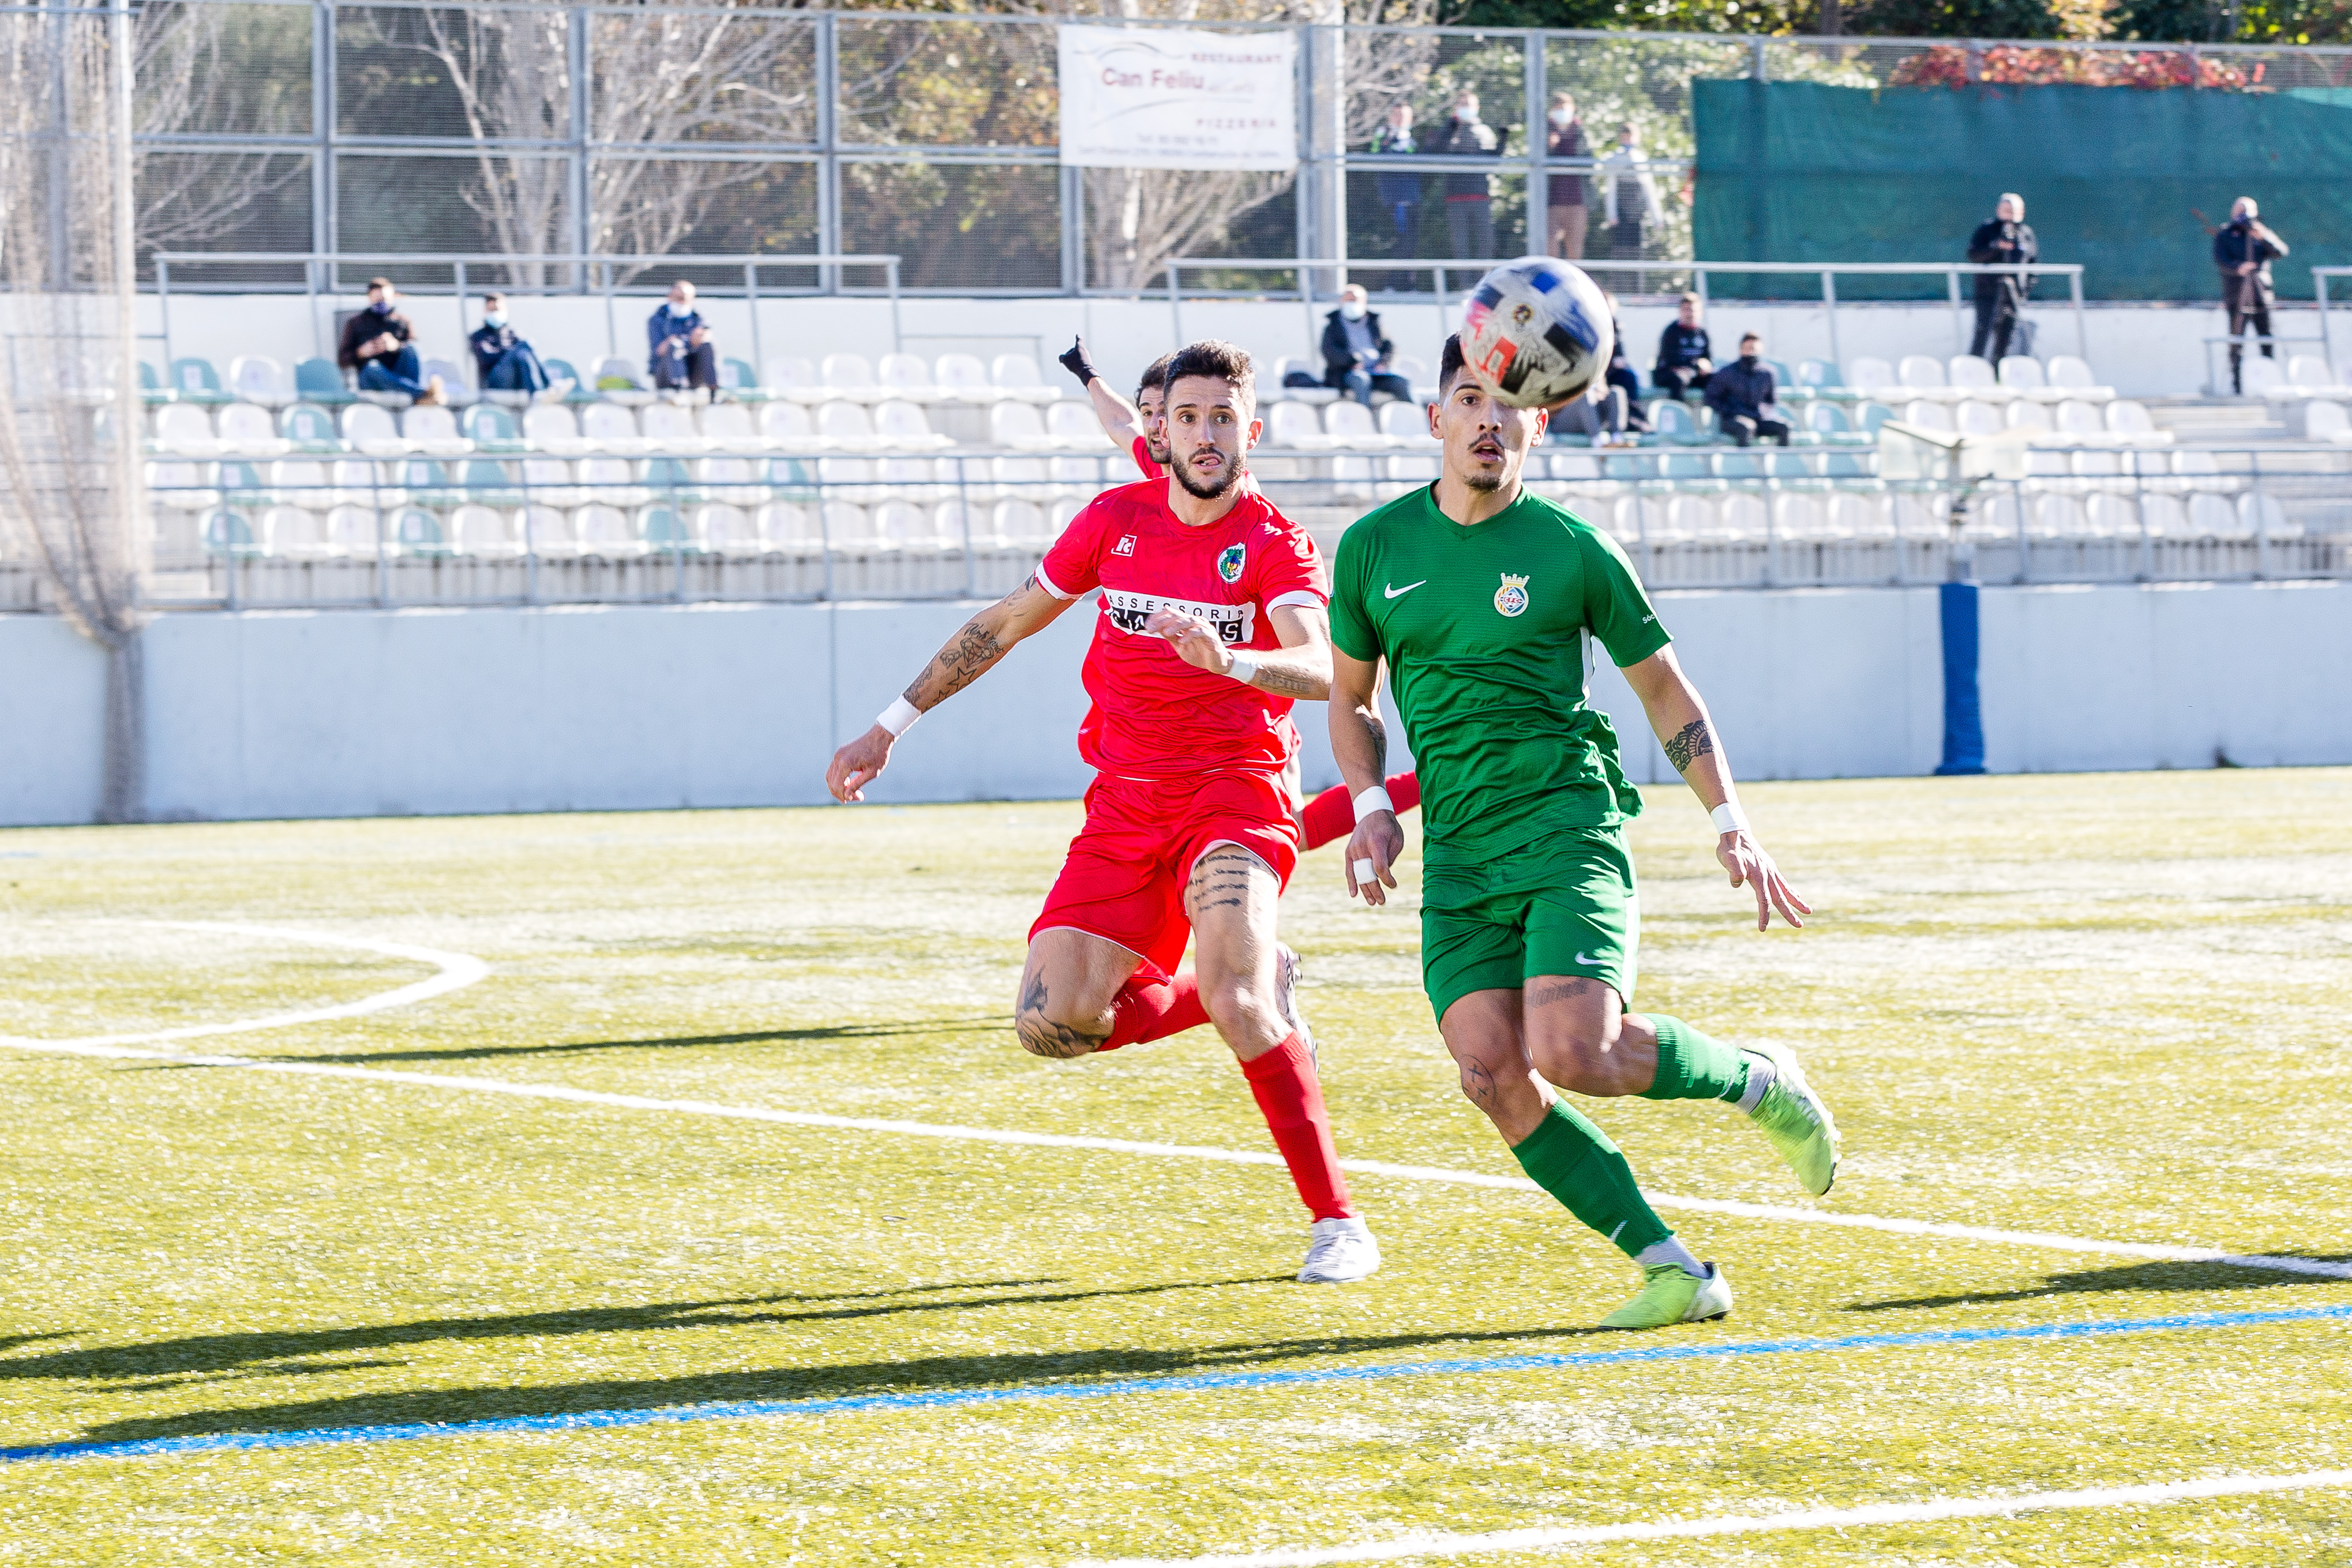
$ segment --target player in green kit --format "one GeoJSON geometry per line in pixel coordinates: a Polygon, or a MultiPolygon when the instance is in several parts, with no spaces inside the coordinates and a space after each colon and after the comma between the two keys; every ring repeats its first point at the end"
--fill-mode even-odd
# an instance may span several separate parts
{"type": "Polygon", "coordinates": [[[1622,774],[1612,725],[1586,700],[1588,645],[1597,639],[1639,696],[1669,758],[1713,815],[1719,862],[1756,896],[1759,931],[1776,910],[1794,927],[1808,910],[1748,831],[1706,709],[1622,551],[1601,531],[1521,486],[1521,467],[1547,416],[1498,403],[1465,371],[1459,340],[1447,339],[1432,425],[1444,447],[1441,479],[1359,520],[1339,545],[1330,614],[1336,663],[1328,710],[1335,755],[1356,802],[1358,824],[1348,851],[1349,891],[1382,904],[1404,837],[1381,791],[1386,743],[1375,696],[1385,660],[1423,788],[1423,953],[1426,988],[1465,1095],[1489,1117],[1529,1177],[1643,1268],[1643,1289],[1601,1326],[1637,1330],[1724,1316],[1733,1299],[1721,1269],[1696,1258],[1649,1207],[1623,1156],[1596,1125],[1555,1093],[1723,1100],[1748,1114],[1811,1194],[1828,1191],[1838,1162],[1835,1125],[1790,1052],[1774,1046],[1732,1048],[1669,1016],[1632,1013],[1639,930],[1635,880],[1622,828],[1643,803],[1622,774]]]}

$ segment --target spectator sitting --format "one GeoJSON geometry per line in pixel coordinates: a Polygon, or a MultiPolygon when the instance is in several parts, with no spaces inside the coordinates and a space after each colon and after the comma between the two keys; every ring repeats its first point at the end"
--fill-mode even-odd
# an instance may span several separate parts
{"type": "Polygon", "coordinates": [[[1624,388],[1605,378],[1595,378],[1582,396],[1573,397],[1553,415],[1551,427],[1555,432],[1589,437],[1595,447],[1624,443],[1630,403],[1624,388]]]}
{"type": "Polygon", "coordinates": [[[485,295],[482,323],[468,339],[478,370],[478,385],[486,392],[520,393],[528,395],[545,391],[551,381],[531,346],[509,325],[503,295],[495,292],[485,295]]]}
{"type": "Polygon", "coordinates": [[[1604,291],[1604,298],[1610,309],[1612,331],[1612,349],[1605,377],[1608,385],[1622,390],[1626,406],[1625,427],[1645,432],[1650,428],[1641,401],[1642,389],[1637,373],[1633,370],[1624,347],[1625,338],[1617,318],[1615,295],[1604,291]]]}
{"type": "Polygon", "coordinates": [[[2230,358],[2233,392],[2242,393],[2241,338],[2248,325],[2252,325],[2263,356],[2275,359],[2270,314],[2274,300],[2271,262],[2289,254],[2287,244],[2260,221],[2258,205],[2252,197],[2242,197],[2232,204],[2231,221],[2216,233],[2211,252],[2220,273],[2231,338],[2230,358]]]}
{"type": "Polygon", "coordinates": [[[1709,338],[1701,321],[1701,304],[1696,293],[1685,293],[1679,298],[1677,320],[1664,329],[1653,377],[1655,387],[1679,399],[1686,400],[1691,390],[1706,391],[1714,370],[1709,338]]]}
{"type": "MultiPolygon", "coordinates": [[[[1493,183],[1486,172],[1457,169],[1444,174],[1444,188],[1450,244],[1454,258],[1485,258],[1495,253],[1492,211],[1493,183]]],[[[1450,117],[1423,147],[1426,153],[1464,157],[1493,157],[1497,151],[1496,132],[1480,120],[1480,102],[1475,92],[1465,89],[1456,95],[1450,117]]]]}
{"type": "Polygon", "coordinates": [[[390,280],[380,277],[369,280],[366,307],[346,321],[339,346],[338,363],[343,369],[355,372],[361,391],[403,395],[422,405],[442,403],[445,390],[440,376],[423,377],[421,362],[411,342],[414,332],[408,319],[394,309],[398,293],[390,280]]]}
{"type": "Polygon", "coordinates": [[[1760,436],[1786,447],[1790,444],[1790,430],[1786,422],[1769,416],[1776,397],[1775,376],[1760,360],[1761,336],[1750,332],[1740,340],[1738,360],[1713,373],[1706,381],[1706,405],[1716,412],[1719,426],[1742,448],[1752,444],[1760,436]]]}
{"type": "Polygon", "coordinates": [[[1323,384],[1341,391],[1370,407],[1376,394],[1411,402],[1413,395],[1409,380],[1388,368],[1395,345],[1381,333],[1379,315],[1369,310],[1367,291],[1360,285],[1349,284],[1340,291],[1339,308],[1328,314],[1319,346],[1326,364],[1323,384]]]}
{"type": "Polygon", "coordinates": [[[716,350],[708,327],[694,305],[696,288],[689,281],[675,281],[666,302],[648,318],[650,367],[656,387],[660,390],[701,389],[715,396],[719,386],[716,350]]]}
{"type": "MultiPolygon", "coordinates": [[[[1970,353],[1995,364],[2009,353],[2022,307],[2033,284],[2030,274],[1978,274],[1974,280],[1975,327],[1970,353]]],[[[1968,244],[1967,259],[1977,264],[2031,264],[2038,260],[2038,244],[2032,229],[2023,222],[2025,204],[2021,195],[2010,192],[1999,198],[1994,219],[1978,227],[1968,244]]]]}

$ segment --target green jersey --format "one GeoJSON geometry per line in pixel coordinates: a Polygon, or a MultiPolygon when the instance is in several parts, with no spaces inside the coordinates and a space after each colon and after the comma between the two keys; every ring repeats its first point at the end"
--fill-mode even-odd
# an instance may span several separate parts
{"type": "Polygon", "coordinates": [[[1613,540],[1559,505],[1526,490],[1506,511],[1471,527],[1450,521],[1426,487],[1374,510],[1349,528],[1338,548],[1329,612],[1334,645],[1360,661],[1386,658],[1422,786],[1425,842],[1433,863],[1494,858],[1565,828],[1609,827],[1640,812],[1640,795],[1624,782],[1612,725],[1587,704],[1587,637],[1597,637],[1620,668],[1639,662],[1670,643],[1629,561],[1613,540]]]}

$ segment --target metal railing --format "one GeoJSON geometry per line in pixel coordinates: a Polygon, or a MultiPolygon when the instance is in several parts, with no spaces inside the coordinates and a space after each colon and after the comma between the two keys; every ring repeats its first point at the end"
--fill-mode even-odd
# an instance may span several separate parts
{"type": "MultiPolygon", "coordinates": [[[[1617,261],[1586,258],[1576,263],[1590,273],[1687,274],[1695,279],[1695,290],[1706,301],[1709,275],[1769,274],[1818,276],[1826,319],[1830,360],[1842,366],[1835,279],[1842,276],[1942,276],[1947,279],[1958,353],[1964,353],[1971,338],[1959,279],[1964,276],[2062,276],[2066,278],[2079,354],[2087,359],[2088,346],[2082,279],[2084,268],[2080,264],[1864,263],[1785,263],[1717,261],[1617,261]]],[[[1482,275],[1505,258],[1464,258],[1360,261],[1345,258],[1292,257],[1275,258],[1181,258],[1166,263],[1167,289],[1175,342],[1186,342],[1182,327],[1182,273],[1202,269],[1295,271],[1298,277],[1297,291],[1307,320],[1307,343],[1313,346],[1319,335],[1312,279],[1317,272],[1335,273],[1343,285],[1350,273],[1433,272],[1444,333],[1452,333],[1455,301],[1446,287],[1450,271],[1482,275]]],[[[1782,305],[1798,302],[1771,300],[1752,303],[1782,305]]]]}
{"type": "MultiPolygon", "coordinates": [[[[658,256],[605,253],[563,253],[526,255],[440,252],[198,252],[164,250],[154,253],[158,309],[166,359],[171,358],[171,267],[180,265],[270,263],[302,267],[304,294],[318,356],[332,357],[329,324],[318,307],[320,298],[362,292],[339,284],[337,270],[347,266],[389,268],[451,268],[449,294],[457,310],[461,340],[473,330],[467,312],[469,267],[487,270],[565,267],[602,275],[598,286],[563,290],[499,280],[495,291],[519,295],[579,292],[600,293],[604,301],[609,354],[620,354],[615,299],[625,287],[614,277],[624,268],[644,272],[716,268],[740,268],[740,295],[749,309],[753,364],[762,364],[759,306],[762,298],[802,296],[823,289],[824,276],[848,268],[879,268],[885,271],[894,351],[903,342],[899,279],[901,258],[896,254],[681,253],[658,256]],[[817,271],[821,277],[816,289],[760,289],[759,273],[779,268],[817,271]]],[[[429,281],[421,285],[400,284],[402,292],[433,296],[443,291],[429,281]]],[[[700,290],[720,298],[740,297],[723,285],[700,290]]]]}

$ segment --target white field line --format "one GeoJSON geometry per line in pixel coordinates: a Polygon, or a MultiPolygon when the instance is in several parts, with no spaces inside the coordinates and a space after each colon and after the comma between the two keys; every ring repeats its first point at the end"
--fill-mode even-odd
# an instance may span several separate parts
{"type": "Polygon", "coordinates": [[[1174,1559],[1086,1560],[1071,1568],[1315,1568],[1323,1564],[1385,1562],[1486,1552],[1524,1552],[1609,1543],[1918,1523],[1960,1519],[2000,1518],[2028,1511],[2104,1509],[2352,1486],[2352,1469],[2281,1476],[2229,1477],[2094,1489],[1931,1500],[1927,1501],[1587,1527],[1537,1527],[1478,1534],[1414,1533],[1378,1542],[1174,1559]]]}
{"type": "MultiPolygon", "coordinates": [[[[354,949],[437,964],[442,972],[430,980],[341,1006],[146,1034],[47,1040],[0,1037],[0,1046],[46,1053],[105,1058],[157,1059],[264,1072],[394,1083],[442,1089],[776,1124],[1017,1146],[1076,1149],[1141,1156],[1279,1167],[1279,1156],[1262,1152],[774,1110],[594,1090],[562,1085],[309,1062],[139,1049],[140,1044],[278,1027],[362,1015],[442,994],[483,978],[488,968],[467,954],[264,927],[169,921],[184,929],[226,931],[354,949]]],[[[1649,1193],[1649,1201],[1658,1208],[1781,1223],[1810,1224],[2060,1252],[2188,1262],[2210,1262],[2326,1278],[2352,1279],[2352,1264],[2286,1257],[2234,1254],[2216,1248],[2133,1243],[1770,1205],[1649,1193]]],[[[1352,1173],[1406,1181],[1529,1192],[1542,1190],[1526,1177],[1362,1160],[1342,1160],[1342,1168],[1352,1173]]]]}

